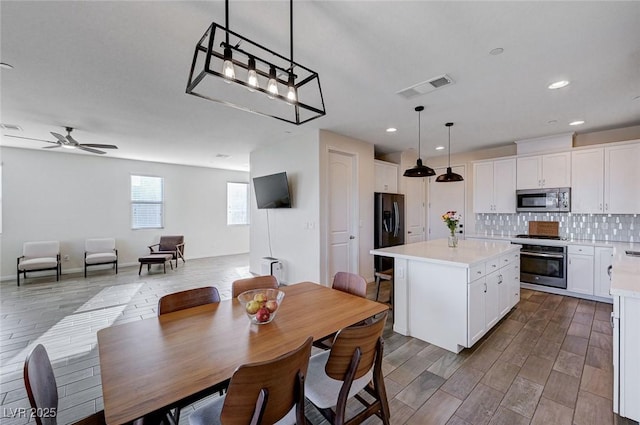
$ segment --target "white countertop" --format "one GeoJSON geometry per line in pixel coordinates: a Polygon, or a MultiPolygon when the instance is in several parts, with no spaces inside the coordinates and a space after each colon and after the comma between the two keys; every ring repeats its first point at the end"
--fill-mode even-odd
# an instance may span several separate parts
{"type": "Polygon", "coordinates": [[[443,264],[466,268],[489,259],[503,255],[511,251],[519,250],[520,246],[512,245],[507,241],[494,241],[460,240],[457,248],[450,248],[447,244],[447,239],[439,239],[434,240],[402,245],[387,248],[375,249],[370,251],[371,254],[404,259],[443,264]]]}
{"type": "Polygon", "coordinates": [[[597,247],[608,247],[613,248],[611,289],[611,295],[640,298],[640,257],[634,257],[626,255],[625,250],[640,251],[640,243],[603,241],[581,240],[560,240],[538,239],[516,238],[515,235],[501,236],[496,236],[473,234],[466,234],[468,238],[520,243],[525,244],[535,244],[561,246],[574,245],[585,245],[597,247]]]}

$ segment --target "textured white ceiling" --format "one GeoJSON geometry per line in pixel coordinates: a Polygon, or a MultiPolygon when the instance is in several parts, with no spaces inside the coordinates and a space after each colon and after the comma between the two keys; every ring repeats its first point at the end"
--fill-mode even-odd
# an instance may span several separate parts
{"type": "MultiPolygon", "coordinates": [[[[452,121],[452,149],[454,153],[510,143],[515,140],[576,131],[585,132],[640,124],[640,83],[640,2],[536,2],[326,1],[294,1],[295,60],[319,73],[328,115],[300,127],[240,111],[184,94],[194,46],[212,21],[224,24],[224,2],[160,1],[1,1],[0,61],[12,64],[14,69],[0,71],[1,122],[20,125],[24,132],[6,131],[2,133],[51,140],[50,131],[64,132],[63,126],[75,126],[74,137],[81,143],[110,143],[120,146],[108,156],[213,167],[247,170],[249,151],[319,127],[376,144],[377,152],[393,152],[417,147],[417,118],[413,107],[422,104],[422,150],[429,156],[435,155],[434,146],[447,143],[446,122],[452,121]],[[456,84],[407,101],[395,92],[446,72],[456,84]],[[561,78],[572,81],[565,89],[550,91],[545,86],[561,78]],[[578,128],[567,126],[575,118],[587,122],[578,128]],[[488,53],[498,46],[505,52],[497,57],[488,53]],[[389,125],[399,129],[393,135],[384,131],[389,125]],[[231,155],[223,160],[217,154],[231,155]]],[[[288,1],[230,1],[230,29],[285,55],[289,53],[288,1]]],[[[45,143],[2,137],[2,145],[40,149],[45,143]]]]}

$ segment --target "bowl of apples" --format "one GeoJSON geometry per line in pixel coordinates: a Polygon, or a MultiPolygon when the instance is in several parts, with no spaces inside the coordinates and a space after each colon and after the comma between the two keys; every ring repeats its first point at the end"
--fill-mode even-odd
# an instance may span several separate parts
{"type": "Polygon", "coordinates": [[[275,318],[277,311],[280,306],[285,295],[283,291],[275,289],[256,289],[246,291],[238,295],[237,297],[241,305],[244,306],[245,312],[253,324],[264,324],[269,323],[275,318]]]}

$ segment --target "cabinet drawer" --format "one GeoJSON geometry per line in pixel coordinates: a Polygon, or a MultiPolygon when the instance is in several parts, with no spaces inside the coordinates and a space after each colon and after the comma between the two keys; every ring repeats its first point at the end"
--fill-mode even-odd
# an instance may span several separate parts
{"type": "Polygon", "coordinates": [[[485,263],[481,263],[470,267],[469,270],[469,275],[468,282],[472,282],[475,280],[484,276],[486,272],[485,265],[485,263]]]}
{"type": "Polygon", "coordinates": [[[501,256],[500,258],[496,258],[488,261],[486,263],[486,274],[489,274],[503,267],[502,258],[501,256]]]}
{"type": "Polygon", "coordinates": [[[572,245],[568,245],[568,253],[571,254],[592,255],[594,255],[594,247],[592,246],[572,245]]]}
{"type": "Polygon", "coordinates": [[[500,259],[500,263],[499,267],[503,267],[512,264],[516,263],[515,264],[519,265],[519,256],[520,258],[519,252],[515,252],[517,253],[512,253],[503,255],[500,259]]]}

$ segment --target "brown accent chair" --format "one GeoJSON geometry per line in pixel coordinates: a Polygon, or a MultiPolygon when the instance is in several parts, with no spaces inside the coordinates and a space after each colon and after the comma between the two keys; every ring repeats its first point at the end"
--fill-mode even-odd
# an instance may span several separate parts
{"type": "MultiPolygon", "coordinates": [[[[160,298],[158,304],[158,316],[190,308],[208,304],[220,302],[220,296],[217,288],[210,286],[181,291],[165,295],[160,298]]],[[[178,424],[181,410],[191,404],[207,396],[217,392],[222,396],[225,390],[228,385],[228,381],[195,395],[170,408],[170,411],[165,413],[170,424],[178,424]]]]}
{"type": "MultiPolygon", "coordinates": [[[[334,289],[364,298],[366,298],[367,288],[367,282],[363,277],[357,274],[346,272],[337,272],[332,283],[332,289],[334,289]]],[[[324,338],[313,342],[313,345],[318,348],[325,349],[330,349],[336,334],[332,334],[324,338]]]]}
{"type": "Polygon", "coordinates": [[[238,366],[231,379],[227,394],[196,410],[189,417],[189,425],[209,425],[222,423],[226,425],[266,424],[289,425],[307,423],[304,415],[305,401],[305,382],[313,338],[309,337],[304,343],[297,348],[272,360],[238,366]]]}
{"type": "MultiPolygon", "coordinates": [[[[37,425],[57,425],[58,403],[58,394],[56,381],[51,363],[45,347],[39,343],[30,353],[25,360],[24,369],[24,381],[29,401],[32,408],[31,412],[35,417],[35,421],[37,425]]],[[[100,425],[105,425],[104,411],[100,411],[75,423],[75,425],[87,425],[91,424],[100,425]]]]}
{"type": "Polygon", "coordinates": [[[259,276],[237,280],[232,283],[232,297],[235,298],[240,294],[246,291],[254,289],[278,289],[278,281],[274,276],[270,275],[266,275],[264,276],[259,276]]]}
{"type": "Polygon", "coordinates": [[[149,246],[150,254],[171,254],[176,263],[176,269],[178,265],[178,258],[182,259],[183,263],[185,262],[184,253],[184,235],[179,235],[175,236],[160,236],[160,242],[149,246]]]}
{"type": "Polygon", "coordinates": [[[378,319],[367,320],[365,324],[347,327],[338,332],[330,350],[321,352],[310,358],[305,387],[305,396],[323,415],[332,425],[360,424],[375,413],[385,425],[389,424],[390,413],[382,371],[383,343],[382,335],[388,312],[384,312],[378,319]],[[346,412],[347,401],[352,398],[358,400],[364,407],[347,421],[346,412]],[[371,403],[358,393],[364,389],[373,399],[371,403]]]}

